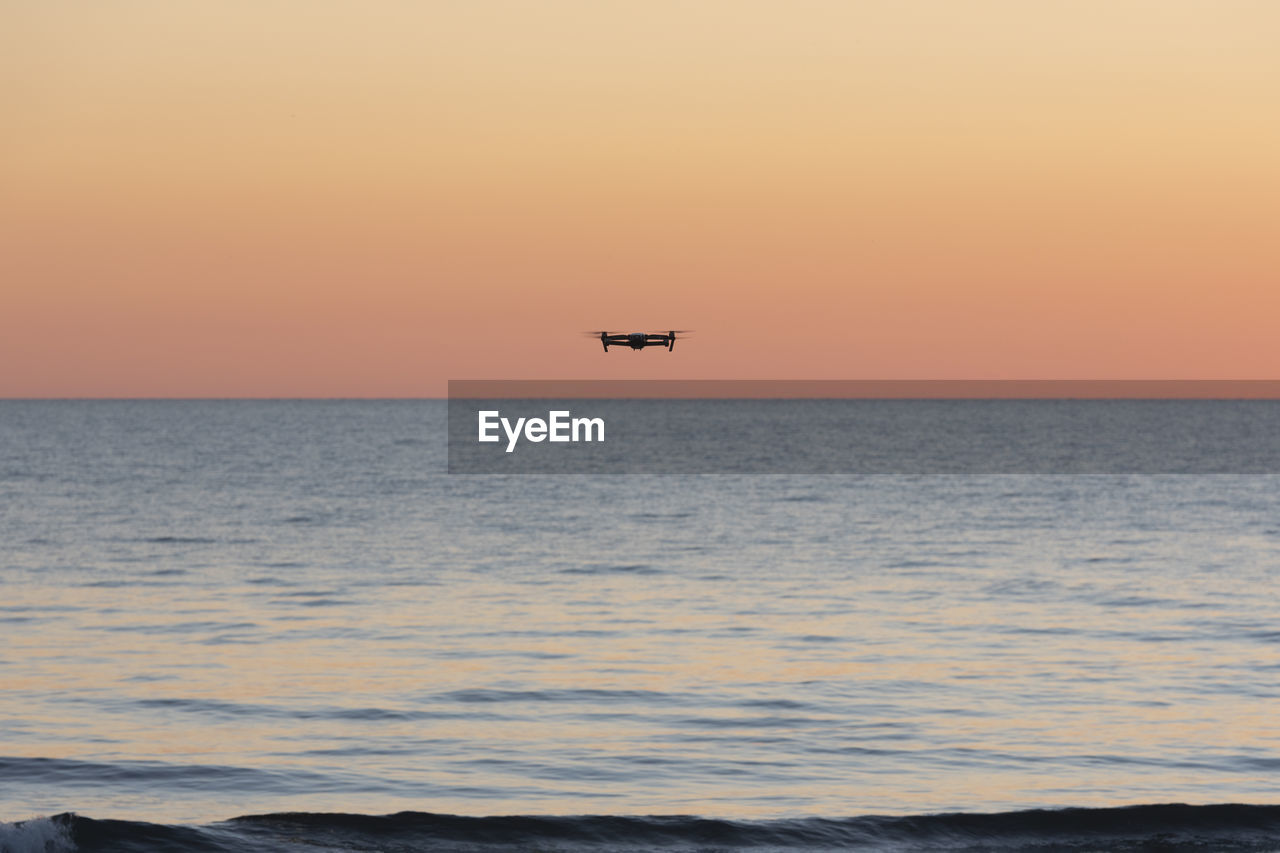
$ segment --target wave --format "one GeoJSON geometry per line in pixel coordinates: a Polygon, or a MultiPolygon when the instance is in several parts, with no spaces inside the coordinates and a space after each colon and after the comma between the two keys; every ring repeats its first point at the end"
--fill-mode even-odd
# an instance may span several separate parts
{"type": "Polygon", "coordinates": [[[748,849],[755,851],[832,850],[902,851],[1125,851],[1280,851],[1280,805],[1166,805],[1036,810],[988,814],[966,813],[898,817],[812,818],[746,821],[676,816],[532,816],[476,817],[410,812],[381,816],[353,814],[289,813],[244,816],[204,826],[164,825],[133,821],[94,819],[69,813],[0,826],[0,853],[28,853],[200,851],[218,853],[290,850],[323,851],[474,851],[533,849],[545,851],[701,851],[748,849]]]}

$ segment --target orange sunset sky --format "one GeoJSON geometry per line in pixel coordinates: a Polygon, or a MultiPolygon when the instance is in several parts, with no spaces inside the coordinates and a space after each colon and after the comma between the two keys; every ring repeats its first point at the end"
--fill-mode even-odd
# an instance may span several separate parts
{"type": "Polygon", "coordinates": [[[1280,4],[1266,0],[482,0],[101,0],[7,0],[0,16],[0,396],[442,396],[447,378],[1280,378],[1280,4]],[[697,329],[673,351],[603,351],[582,330],[662,330],[697,329]]]}

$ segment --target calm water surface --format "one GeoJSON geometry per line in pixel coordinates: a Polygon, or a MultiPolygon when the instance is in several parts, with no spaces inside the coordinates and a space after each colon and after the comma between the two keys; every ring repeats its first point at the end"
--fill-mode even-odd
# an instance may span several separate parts
{"type": "Polygon", "coordinates": [[[407,810],[465,815],[690,815],[759,819],[1165,803],[1280,803],[1280,476],[446,476],[440,402],[7,402],[0,416],[0,821],[64,812],[166,823],[209,822],[255,812],[326,811],[378,814],[407,810]]]}

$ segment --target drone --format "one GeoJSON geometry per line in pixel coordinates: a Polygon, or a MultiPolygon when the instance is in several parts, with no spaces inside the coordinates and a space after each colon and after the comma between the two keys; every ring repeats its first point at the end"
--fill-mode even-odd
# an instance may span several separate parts
{"type": "Polygon", "coordinates": [[[677,333],[686,334],[689,330],[672,330],[665,333],[645,333],[641,332],[625,333],[610,333],[606,331],[587,333],[593,337],[598,336],[606,353],[611,345],[618,346],[626,346],[636,351],[653,346],[665,346],[669,351],[673,350],[676,339],[677,333]]]}

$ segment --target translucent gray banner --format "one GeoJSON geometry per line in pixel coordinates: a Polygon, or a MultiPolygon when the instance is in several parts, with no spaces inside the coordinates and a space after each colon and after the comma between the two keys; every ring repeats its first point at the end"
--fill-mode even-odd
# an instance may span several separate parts
{"type": "Polygon", "coordinates": [[[1280,382],[636,382],[453,381],[448,406],[448,472],[455,474],[1126,474],[1280,474],[1280,382]]]}

